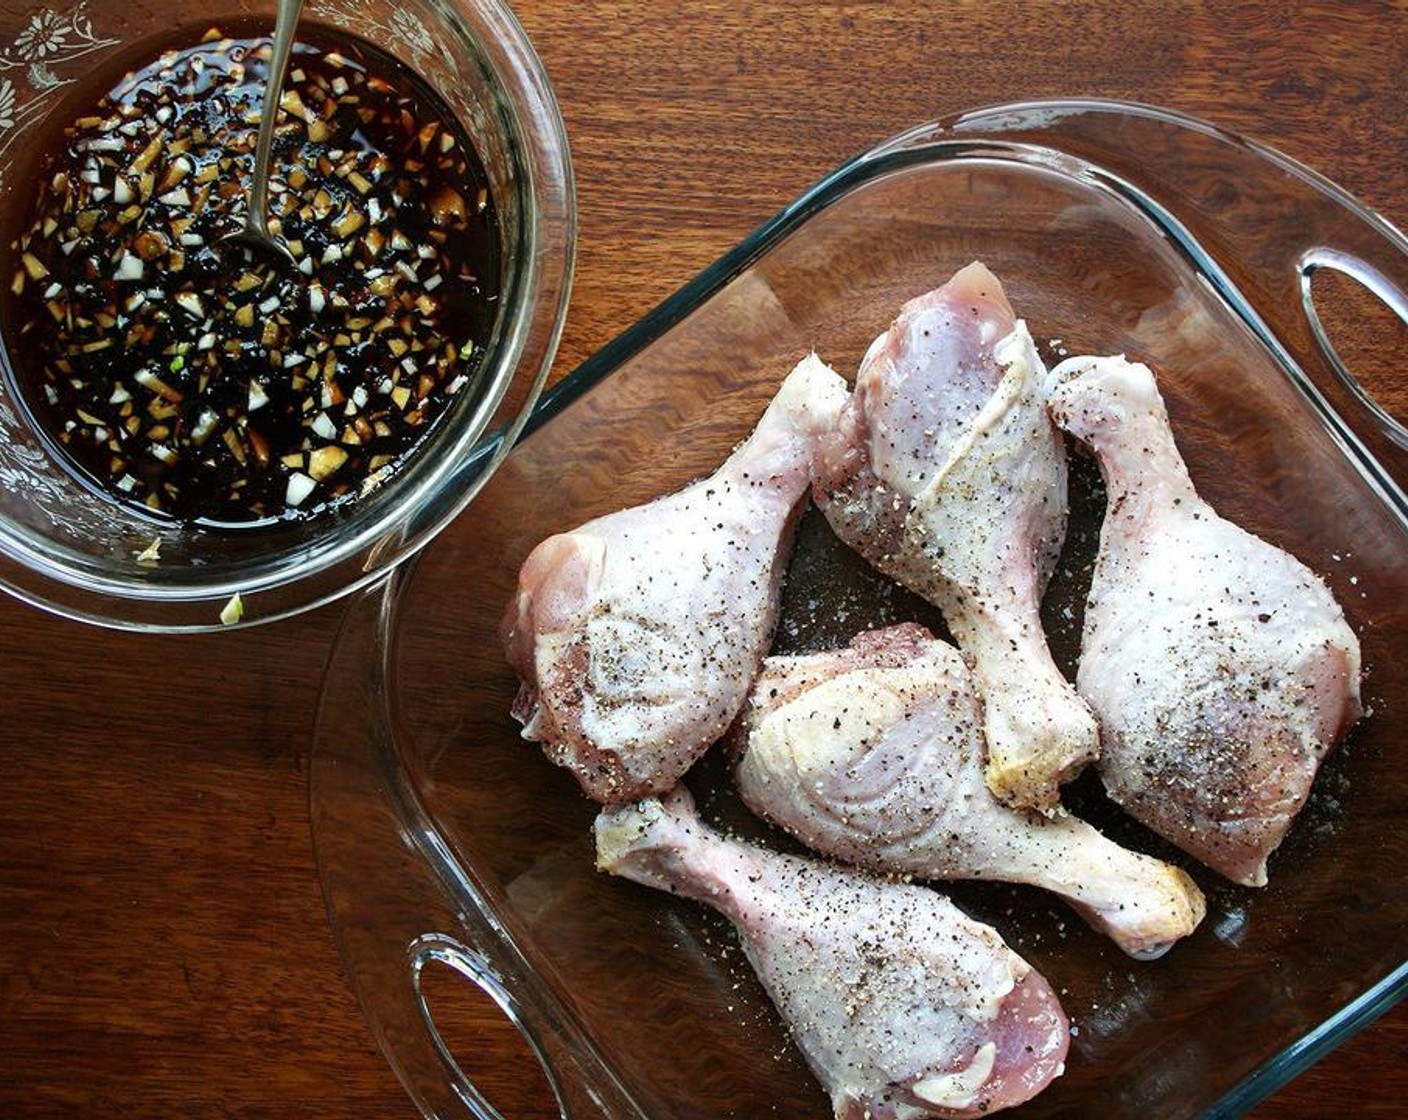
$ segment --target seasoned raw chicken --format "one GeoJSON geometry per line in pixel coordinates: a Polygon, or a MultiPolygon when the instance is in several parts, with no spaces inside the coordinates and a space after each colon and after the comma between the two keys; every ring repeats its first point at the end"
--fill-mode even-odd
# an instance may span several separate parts
{"type": "Polygon", "coordinates": [[[768,658],[745,711],[735,749],[735,779],[748,807],[817,850],[852,864],[929,879],[988,879],[1029,884],[1056,892],[1134,957],[1155,958],[1194,929],[1206,911],[1202,894],[1186,873],[1165,863],[1124,849],[1072,815],[1049,819],[1002,806],[984,786],[982,712],[969,669],[954,649],[916,625],[908,624],[859,635],[847,649],[806,655],[768,658]]]}
{"type": "Polygon", "coordinates": [[[1065,450],[1045,411],[1043,367],[1025,325],[1016,319],[996,277],[976,262],[959,272],[942,288],[909,302],[864,358],[838,433],[824,444],[816,469],[816,498],[838,535],[880,569],[941,608],[956,639],[973,664],[985,701],[988,786],[1004,803],[1055,811],[1060,783],[1094,757],[1099,742],[1092,714],[1054,664],[1039,619],[1040,599],[1064,536],[1066,500],[1065,450]]]}
{"type": "Polygon", "coordinates": [[[1297,559],[1219,517],[1196,493],[1173,439],[1163,402],[1149,368],[1117,358],[1077,358],[1053,370],[1052,414],[1060,425],[1094,449],[1108,487],[1108,503],[1084,625],[1078,686],[1101,720],[1101,774],[1109,792],[1129,813],[1232,880],[1251,886],[1265,885],[1267,856],[1278,846],[1305,800],[1323,755],[1359,716],[1360,644],[1324,583],[1297,559]]]}
{"type": "Polygon", "coordinates": [[[514,709],[527,739],[541,742],[552,761],[570,768],[588,795],[603,803],[621,802],[668,790],[735,718],[770,641],[792,528],[809,484],[809,466],[821,433],[832,428],[847,393],[843,381],[812,354],[792,370],[752,434],[713,475],[667,497],[603,517],[542,542],[526,559],[501,629],[508,659],[523,681],[514,709]]]}
{"type": "Polygon", "coordinates": [[[829,1093],[838,1120],[908,1120],[926,1116],[963,1117],[985,1115],[1031,1098],[1062,1071],[1070,1031],[1062,1009],[1046,981],[1003,943],[996,931],[971,919],[935,892],[772,852],[724,837],[701,823],[687,794],[680,789],[667,798],[602,813],[595,824],[599,868],[702,902],[720,911],[737,927],[744,949],[814,1073],[829,1093]]]}

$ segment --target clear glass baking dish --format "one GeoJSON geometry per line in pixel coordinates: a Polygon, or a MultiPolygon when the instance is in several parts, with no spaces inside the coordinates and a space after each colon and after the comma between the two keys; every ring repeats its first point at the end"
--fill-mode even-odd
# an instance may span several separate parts
{"type": "MultiPolygon", "coordinates": [[[[899,305],[976,257],[993,267],[1047,354],[1124,351],[1155,365],[1194,481],[1219,511],[1296,553],[1328,579],[1363,641],[1369,716],[1325,765],[1307,809],[1272,864],[1269,889],[1236,888],[1181,859],[1209,894],[1209,915],[1200,930],[1159,962],[1132,962],[1042,894],[1014,887],[947,885],[955,900],[994,925],[1055,984],[1076,1028],[1066,1075],[1014,1117],[1237,1116],[1400,997],[1408,985],[1408,861],[1401,714],[1408,699],[1408,513],[1405,430],[1373,392],[1395,354],[1358,354],[1354,374],[1327,343],[1349,353],[1355,325],[1329,306],[1315,277],[1334,270],[1408,319],[1408,242],[1329,182],[1273,152],[1175,114],[1133,105],[1067,101],[987,109],[907,133],[842,167],[545,395],[523,441],[470,508],[411,569],[353,603],[327,672],[312,774],[314,831],[328,909],[348,973],[380,1045],[426,1116],[497,1116],[437,1032],[422,991],[426,967],[440,961],[475,981],[518,1027],[544,1066],[563,1117],[822,1120],[830,1111],[722,925],[697,907],[596,873],[588,830],[595,811],[568,776],[519,739],[508,709],[516,687],[495,633],[523,557],[543,536],[673,489],[711,470],[752,425],[783,374],[810,347],[847,374],[899,305]]],[[[850,560],[813,514],[800,530],[776,646],[809,649],[894,618],[933,616],[850,560]]],[[[1071,538],[1045,607],[1057,656],[1070,670],[1100,507],[1093,470],[1076,467],[1071,538]]],[[[1071,799],[1125,843],[1169,855],[1082,782],[1071,799]]],[[[712,812],[741,825],[720,766],[707,759],[690,779],[712,812]]]]}

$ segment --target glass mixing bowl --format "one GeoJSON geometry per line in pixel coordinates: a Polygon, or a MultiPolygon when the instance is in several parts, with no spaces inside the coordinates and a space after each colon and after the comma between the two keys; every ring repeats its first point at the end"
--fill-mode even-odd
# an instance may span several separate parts
{"type": "MultiPolygon", "coordinates": [[[[0,586],[25,600],[73,618],[145,631],[218,629],[223,608],[239,594],[245,624],[272,620],[315,606],[368,583],[421,547],[465,506],[500,463],[541,388],[556,349],[570,289],[575,233],[573,184],[566,136],[547,77],[513,14],[493,0],[307,0],[303,23],[358,37],[388,53],[429,82],[477,145],[497,206],[500,246],[499,308],[480,376],[448,408],[416,452],[380,488],[351,504],[305,520],[222,533],[185,526],[160,525],[111,501],[70,473],[34,428],[15,392],[10,359],[0,350],[0,586]],[[159,535],[159,560],[141,557],[159,535]]],[[[169,6],[143,2],[57,0],[47,5],[0,3],[0,208],[29,207],[35,142],[56,115],[73,112],[65,93],[87,74],[143,63],[172,43],[194,42],[212,25],[258,18],[273,27],[274,4],[263,0],[212,0],[183,8],[175,20],[169,6]]]]}

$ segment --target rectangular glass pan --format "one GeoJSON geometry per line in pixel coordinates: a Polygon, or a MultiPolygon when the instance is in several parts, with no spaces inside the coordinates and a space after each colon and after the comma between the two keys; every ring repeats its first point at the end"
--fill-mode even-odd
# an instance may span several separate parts
{"type": "MultiPolygon", "coordinates": [[[[1394,302],[1408,286],[1408,249],[1393,228],[1302,167],[1194,121],[1143,107],[1084,102],[1003,107],[914,131],[842,168],[546,395],[525,439],[473,504],[410,571],[353,606],[328,672],[313,773],[315,835],[329,912],[353,984],[382,1047],[426,1115],[497,1116],[438,1037],[417,983],[428,961],[450,963],[492,996],[544,1063],[562,1116],[824,1120],[830,1111],[725,927],[699,907],[596,873],[589,831],[596,808],[519,733],[508,712],[516,687],[495,633],[523,557],[545,536],[672,490],[712,470],[751,427],[790,366],[811,348],[847,376],[902,303],[977,258],[996,272],[1046,355],[1124,352],[1155,367],[1195,483],[1219,512],[1294,553],[1327,578],[1363,642],[1369,715],[1325,765],[1308,807],[1271,865],[1271,887],[1258,891],[1225,884],[1114,812],[1089,779],[1069,799],[1120,841],[1185,865],[1208,893],[1209,915],[1197,933],[1158,962],[1133,962],[1045,894],[1015,887],[947,883],[941,889],[999,930],[1058,990],[1075,1027],[1066,1074],[1014,1117],[1235,1116],[1403,994],[1408,907],[1402,715],[1408,699],[1408,510],[1402,430],[1388,411],[1363,406],[1383,368],[1337,369],[1304,305],[1308,273],[1333,265],[1394,302]]],[[[879,623],[934,614],[854,561],[813,512],[799,533],[775,649],[820,648],[879,623]]],[[[1101,512],[1097,472],[1076,464],[1072,530],[1045,608],[1054,648],[1069,673],[1078,647],[1081,604],[1101,512]]],[[[689,780],[710,813],[782,846],[734,806],[722,767],[707,758],[689,780]]]]}

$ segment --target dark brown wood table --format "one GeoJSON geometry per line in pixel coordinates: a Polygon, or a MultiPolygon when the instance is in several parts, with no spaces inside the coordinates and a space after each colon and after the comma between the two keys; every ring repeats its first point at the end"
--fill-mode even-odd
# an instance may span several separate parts
{"type": "MultiPolygon", "coordinates": [[[[255,630],[179,639],[114,634],[59,620],[4,598],[0,610],[0,1117],[411,1116],[411,1106],[372,1043],[340,968],[325,921],[310,843],[306,783],[317,684],[340,613],[336,606],[255,630]]],[[[570,369],[841,161],[893,133],[936,116],[1001,101],[1077,94],[1140,100],[1191,112],[1268,143],[1322,171],[1400,225],[1408,222],[1408,11],[1401,4],[949,3],[521,0],[519,11],[555,83],[575,152],[581,224],[578,281],[555,376],[570,369]]],[[[1408,1089],[1408,1008],[1400,1006],[1255,1110],[1262,1119],[1403,1116],[1408,1089]]],[[[539,1095],[508,1074],[496,1079],[495,1100],[508,1116],[543,1116],[539,1095]]],[[[475,1044],[474,1068],[491,1070],[512,1041],[489,1025],[475,1044]]],[[[1392,389],[1400,406],[1408,399],[1408,371],[1401,365],[1392,389]]]]}

